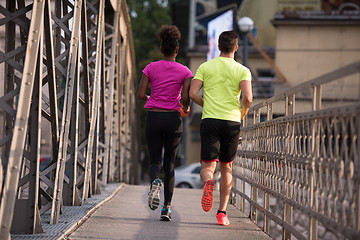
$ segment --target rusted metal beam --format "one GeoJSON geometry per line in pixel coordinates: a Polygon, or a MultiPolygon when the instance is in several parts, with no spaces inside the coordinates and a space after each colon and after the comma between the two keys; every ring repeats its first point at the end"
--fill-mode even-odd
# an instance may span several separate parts
{"type": "Polygon", "coordinates": [[[77,0],[73,2],[66,0],[56,0],[54,5],[50,5],[50,0],[38,0],[31,4],[26,5],[24,0],[12,1],[8,0],[6,8],[1,8],[3,18],[0,25],[6,24],[6,33],[7,39],[4,50],[0,51],[1,58],[0,63],[5,65],[5,92],[0,97],[0,112],[5,119],[0,136],[0,145],[2,161],[0,165],[0,187],[0,192],[2,196],[0,213],[1,239],[9,239],[10,231],[33,233],[42,232],[41,215],[51,209],[51,224],[57,224],[63,205],[80,205],[94,193],[100,193],[98,177],[106,172],[105,183],[110,179],[120,181],[120,177],[114,177],[115,173],[129,177],[124,163],[120,172],[114,161],[122,157],[118,154],[123,151],[128,167],[131,156],[137,150],[131,148],[136,145],[137,138],[132,139],[126,150],[120,142],[124,143],[134,136],[133,122],[138,120],[133,116],[135,106],[133,97],[125,101],[125,96],[131,96],[130,92],[134,91],[134,70],[135,65],[131,35],[131,29],[125,1],[119,1],[114,12],[114,22],[105,28],[105,0],[95,1],[77,0]],[[51,157],[45,161],[39,169],[42,148],[41,141],[42,122],[50,122],[50,132],[51,157]],[[120,116],[125,109],[128,113],[127,124],[123,124],[124,116],[120,116]],[[108,170],[103,169],[105,151],[107,155],[108,170]],[[111,39],[111,45],[104,45],[107,39],[111,39]],[[119,136],[127,131],[127,139],[119,136]],[[11,228],[13,218],[16,223],[15,228],[11,228]],[[14,216],[15,201],[18,208],[14,216]],[[21,28],[17,36],[16,27],[21,28]],[[33,19],[26,19],[28,14],[33,19]],[[110,125],[107,130],[104,125],[110,125]],[[110,97],[105,100],[106,94],[110,97]],[[69,170],[69,175],[64,173],[69,170]]]}
{"type": "Polygon", "coordinates": [[[9,239],[11,226],[13,215],[18,184],[20,169],[25,142],[29,113],[35,78],[35,73],[38,62],[33,59],[38,59],[39,49],[41,45],[42,32],[44,19],[45,0],[40,0],[33,3],[33,11],[28,39],[29,43],[26,50],[27,54],[25,58],[24,66],[17,108],[15,124],[14,123],[13,135],[10,148],[9,157],[1,203],[0,212],[0,225],[1,229],[0,234],[0,239],[9,239]]]}

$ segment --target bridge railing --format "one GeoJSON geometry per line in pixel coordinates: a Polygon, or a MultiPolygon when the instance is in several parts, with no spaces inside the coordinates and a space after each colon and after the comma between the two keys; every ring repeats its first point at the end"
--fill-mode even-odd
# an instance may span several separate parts
{"type": "Polygon", "coordinates": [[[135,110],[135,57],[129,16],[125,0],[37,0],[32,2],[23,0],[8,0],[1,2],[0,10],[2,17],[0,21],[0,31],[4,37],[1,42],[0,56],[0,67],[3,74],[0,90],[0,152],[1,156],[0,173],[0,239],[9,239],[10,233],[39,233],[43,231],[41,221],[42,215],[51,210],[50,224],[59,223],[59,216],[63,205],[78,206],[84,203],[92,195],[100,192],[99,185],[114,181],[132,183],[137,182],[138,137],[135,110]],[[46,145],[50,156],[42,162],[41,156],[46,145]]]}
{"type": "Polygon", "coordinates": [[[233,197],[232,202],[242,211],[248,213],[252,221],[256,223],[266,232],[278,239],[318,239],[360,239],[360,100],[360,61],[324,75],[289,89],[252,107],[241,129],[241,139],[238,150],[238,156],[234,163],[233,174],[234,178],[233,197]]]}

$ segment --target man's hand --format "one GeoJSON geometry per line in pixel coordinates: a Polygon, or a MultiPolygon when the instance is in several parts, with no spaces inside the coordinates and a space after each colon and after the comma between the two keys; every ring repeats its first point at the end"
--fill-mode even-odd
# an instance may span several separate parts
{"type": "Polygon", "coordinates": [[[240,110],[241,114],[241,120],[243,120],[246,115],[247,115],[243,109],[240,110]]]}
{"type": "Polygon", "coordinates": [[[241,114],[241,119],[242,121],[245,117],[246,116],[247,116],[249,109],[250,108],[244,108],[244,107],[240,110],[241,114]]]}

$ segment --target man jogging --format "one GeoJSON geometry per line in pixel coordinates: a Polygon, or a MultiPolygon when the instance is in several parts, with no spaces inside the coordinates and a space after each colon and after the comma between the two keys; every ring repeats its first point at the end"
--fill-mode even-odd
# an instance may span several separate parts
{"type": "Polygon", "coordinates": [[[190,98],[197,104],[203,107],[200,133],[201,137],[201,158],[202,168],[200,173],[201,179],[204,184],[203,194],[201,204],[204,211],[208,212],[212,209],[214,184],[213,177],[217,162],[220,162],[221,179],[220,182],[220,202],[216,217],[219,225],[229,225],[230,223],[227,217],[226,209],[232,185],[232,162],[236,155],[240,132],[240,122],[246,115],[251,105],[252,100],[251,74],[249,69],[234,60],[234,55],[238,48],[238,34],[234,31],[226,31],[220,34],[218,45],[220,52],[220,56],[201,64],[197,71],[190,88],[190,98]],[[203,99],[199,92],[203,86],[203,99]],[[242,93],[241,107],[240,104],[240,94],[242,93]]]}

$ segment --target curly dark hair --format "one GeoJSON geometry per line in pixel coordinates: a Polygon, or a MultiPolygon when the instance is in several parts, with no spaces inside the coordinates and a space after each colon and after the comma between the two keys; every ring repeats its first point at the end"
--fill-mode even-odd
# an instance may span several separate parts
{"type": "Polygon", "coordinates": [[[163,25],[160,30],[157,34],[157,36],[160,40],[162,53],[166,56],[171,56],[175,51],[178,46],[179,48],[179,39],[181,38],[181,34],[177,27],[173,25],[163,25]]]}

